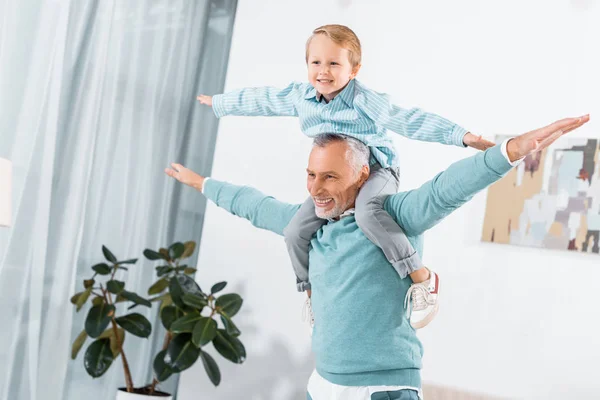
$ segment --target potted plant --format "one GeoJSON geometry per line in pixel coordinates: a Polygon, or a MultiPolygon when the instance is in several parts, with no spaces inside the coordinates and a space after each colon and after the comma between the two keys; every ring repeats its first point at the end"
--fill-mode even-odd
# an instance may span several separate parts
{"type": "Polygon", "coordinates": [[[191,256],[196,248],[195,242],[176,242],[167,249],[161,248],[158,252],[148,249],[143,252],[147,259],[164,261],[156,270],[159,279],[149,288],[148,294],[155,297],[147,299],[125,289],[125,282],[114,279],[118,270],[128,270],[124,265],[135,264],[137,259],[119,261],[107,247],[101,247],[107,262],[97,264],[92,267],[94,273],[92,277],[83,281],[83,291],[75,294],[70,300],[79,312],[90,299],[92,304],[85,321],[85,328],[73,343],[71,357],[75,359],[88,338],[96,339],[88,346],[84,356],[84,366],[89,375],[95,378],[102,376],[120,355],[122,361],[126,387],[117,390],[117,400],[130,400],[157,397],[172,399],[169,394],[156,390],[157,385],[172,375],[191,367],[200,357],[212,383],[217,386],[222,378],[216,361],[205,351],[205,346],[212,342],[216,350],[225,358],[236,363],[242,363],[245,359],[245,348],[238,338],[240,332],[231,319],[240,309],[243,301],[238,294],[228,294],[217,297],[216,294],[225,288],[227,282],[220,282],[212,287],[210,293],[203,292],[191,276],[196,270],[180,264],[182,260],[191,256]],[[151,324],[143,315],[136,313],[121,315],[116,311],[118,303],[132,302],[127,311],[139,305],[151,307],[153,302],[160,302],[160,319],[166,330],[163,348],[154,358],[153,366],[155,377],[152,383],[140,388],[135,388],[123,346],[126,332],[145,339],[153,332],[151,324]],[[219,329],[215,318],[220,317],[223,328],[219,329]]]}
{"type": "Polygon", "coordinates": [[[163,348],[155,357],[153,365],[155,378],[151,386],[152,391],[159,382],[165,380],[174,373],[178,373],[190,367],[200,358],[209,378],[214,385],[218,386],[221,380],[221,375],[217,364],[213,358],[206,350],[206,346],[212,343],[217,352],[226,359],[237,364],[243,363],[246,357],[246,351],[239,337],[241,333],[232,320],[241,308],[243,301],[240,295],[232,293],[217,296],[226,286],[228,282],[219,282],[212,286],[210,292],[204,292],[191,276],[196,270],[180,263],[192,255],[196,246],[194,241],[184,243],[178,242],[171,245],[168,249],[162,248],[157,251],[146,249],[143,256],[153,261],[160,260],[162,265],[156,267],[158,279],[149,289],[148,294],[161,301],[159,313],[162,324],[166,330],[163,348]],[[221,328],[216,319],[221,320],[221,328]]]}

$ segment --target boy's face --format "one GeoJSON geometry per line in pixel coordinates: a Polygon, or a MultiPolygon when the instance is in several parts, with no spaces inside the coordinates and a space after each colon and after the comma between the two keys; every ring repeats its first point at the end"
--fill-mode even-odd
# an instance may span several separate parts
{"type": "Polygon", "coordinates": [[[308,50],[308,80],[328,101],[334,98],[348,83],[352,79],[356,76],[360,66],[353,67],[350,62],[348,50],[341,47],[336,44],[325,35],[319,34],[314,36],[310,42],[308,50]]]}

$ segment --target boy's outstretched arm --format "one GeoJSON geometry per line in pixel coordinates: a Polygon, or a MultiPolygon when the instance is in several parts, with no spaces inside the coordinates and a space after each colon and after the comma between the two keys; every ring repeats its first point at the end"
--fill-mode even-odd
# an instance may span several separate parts
{"type": "Polygon", "coordinates": [[[304,88],[302,84],[298,83],[293,83],[282,89],[271,87],[267,87],[245,88],[214,96],[200,95],[196,98],[200,103],[213,107],[213,111],[218,118],[229,115],[240,116],[298,116],[296,105],[304,96],[304,88]]]}
{"type": "Polygon", "coordinates": [[[495,144],[469,132],[460,126],[438,115],[426,112],[419,108],[405,109],[390,103],[387,95],[378,93],[369,89],[364,88],[356,95],[355,103],[369,118],[382,127],[414,140],[433,142],[463,147],[468,146],[481,150],[493,147],[495,144]]]}

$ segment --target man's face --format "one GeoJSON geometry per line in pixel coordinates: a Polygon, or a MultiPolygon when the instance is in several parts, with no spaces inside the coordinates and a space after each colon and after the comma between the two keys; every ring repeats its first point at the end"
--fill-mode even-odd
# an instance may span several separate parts
{"type": "Polygon", "coordinates": [[[336,218],[348,209],[353,208],[360,187],[368,176],[368,169],[366,165],[357,175],[346,157],[347,144],[343,142],[334,142],[322,147],[313,147],[309,159],[309,164],[307,170],[307,188],[314,202],[316,215],[320,218],[327,219],[336,218]]]}

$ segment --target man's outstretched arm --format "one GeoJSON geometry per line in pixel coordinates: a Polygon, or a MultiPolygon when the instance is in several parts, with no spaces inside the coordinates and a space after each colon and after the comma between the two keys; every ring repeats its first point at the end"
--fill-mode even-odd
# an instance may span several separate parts
{"type": "Polygon", "coordinates": [[[256,227],[268,230],[283,236],[283,230],[288,224],[300,206],[282,202],[264,194],[257,190],[246,186],[238,186],[203,177],[179,164],[173,163],[171,168],[166,168],[165,173],[183,183],[200,191],[210,200],[220,207],[234,215],[247,219],[256,227]]]}
{"type": "Polygon", "coordinates": [[[542,128],[526,133],[508,141],[505,150],[499,145],[453,164],[445,171],[439,174],[432,180],[415,190],[399,193],[388,198],[385,204],[386,210],[390,213],[409,236],[413,236],[421,234],[435,225],[452,212],[464,204],[476,194],[501,178],[513,167],[511,163],[542,150],[548,146],[561,136],[575,129],[589,121],[588,115],[582,117],[564,119],[542,128]]]}

